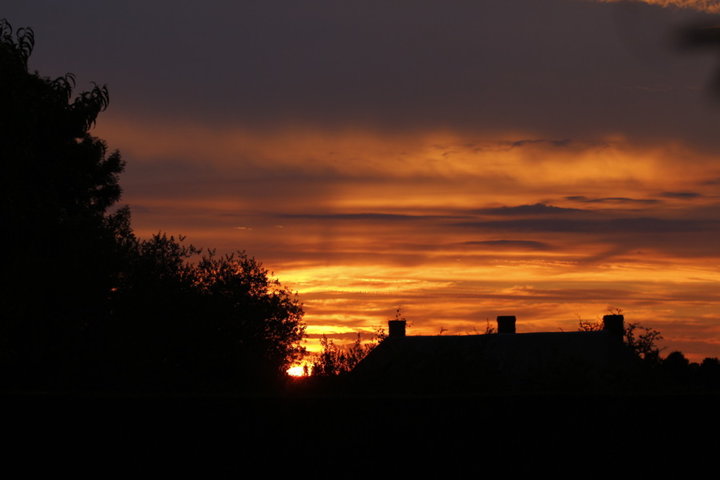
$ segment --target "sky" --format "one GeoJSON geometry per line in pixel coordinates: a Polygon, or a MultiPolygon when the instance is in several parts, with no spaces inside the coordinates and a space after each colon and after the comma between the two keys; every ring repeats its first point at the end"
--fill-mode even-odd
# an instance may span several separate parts
{"type": "Polygon", "coordinates": [[[120,181],[136,232],[145,238],[160,231],[185,236],[190,244],[223,252],[242,250],[258,259],[304,302],[309,350],[317,350],[321,334],[341,342],[370,337],[401,309],[412,334],[481,334],[497,315],[517,315],[519,332],[577,330],[579,320],[593,321],[620,307],[628,320],[662,331],[664,353],[679,349],[693,360],[720,355],[720,102],[708,89],[720,65],[716,51],[684,51],[676,46],[677,29],[690,24],[720,22],[720,1],[667,0],[623,2],[586,0],[180,1],[27,1],[4,4],[1,14],[15,27],[32,26],[37,37],[30,67],[51,78],[73,71],[81,91],[96,82],[110,88],[110,108],[100,116],[93,133],[121,152],[128,166],[120,181]]]}

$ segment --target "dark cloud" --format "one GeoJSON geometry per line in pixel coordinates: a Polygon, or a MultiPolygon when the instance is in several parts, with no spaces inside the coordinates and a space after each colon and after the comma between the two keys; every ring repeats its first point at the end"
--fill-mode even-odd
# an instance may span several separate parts
{"type": "Polygon", "coordinates": [[[486,241],[471,241],[463,242],[463,245],[474,246],[484,246],[496,248],[527,249],[530,250],[551,250],[555,248],[545,242],[517,240],[488,240],[486,241]]]}
{"type": "Polygon", "coordinates": [[[36,29],[37,46],[31,65],[52,76],[74,71],[82,82],[109,83],[113,113],[247,126],[313,124],[327,127],[360,126],[387,129],[439,128],[532,131],[539,136],[516,142],[516,147],[540,141],[559,147],[567,145],[565,138],[595,138],[620,131],[638,138],[678,137],[717,145],[716,124],[712,111],[705,108],[694,86],[703,83],[711,58],[681,56],[664,41],[675,27],[698,13],[644,6],[638,15],[638,6],[559,0],[496,0],[448,2],[421,0],[342,2],[322,0],[309,4],[288,0],[256,2],[175,2],[170,0],[113,2],[39,0],[5,5],[3,15],[16,25],[30,25],[36,29]],[[662,90],[642,95],[627,85],[664,85],[662,90]]]}
{"type": "Polygon", "coordinates": [[[625,204],[643,204],[648,205],[660,203],[660,201],[656,199],[639,199],[624,197],[588,197],[580,195],[574,196],[566,196],[565,199],[567,200],[585,203],[602,203],[625,204]]]}
{"type": "Polygon", "coordinates": [[[632,250],[632,246],[623,245],[608,250],[604,250],[598,253],[586,256],[579,260],[577,264],[586,265],[603,263],[607,263],[612,260],[627,253],[632,250]]]}
{"type": "Polygon", "coordinates": [[[571,144],[572,140],[568,139],[557,140],[541,139],[524,139],[511,142],[508,144],[512,147],[521,147],[529,145],[535,145],[539,144],[544,145],[548,145],[554,147],[566,147],[571,144]]]}
{"type": "Polygon", "coordinates": [[[275,216],[279,218],[292,219],[325,220],[335,221],[344,220],[370,222],[387,222],[408,221],[431,220],[455,220],[461,218],[469,218],[466,216],[452,216],[430,215],[389,214],[383,213],[331,213],[323,214],[304,213],[302,214],[279,214],[275,216]]]}
{"type": "Polygon", "coordinates": [[[541,203],[537,203],[530,205],[522,205],[510,207],[505,206],[496,208],[490,208],[474,210],[473,213],[484,215],[531,216],[550,215],[574,214],[583,212],[583,210],[578,209],[558,207],[541,203]]]}
{"type": "MultiPolygon", "coordinates": [[[[701,50],[717,54],[720,50],[720,29],[715,18],[712,22],[705,20],[701,22],[696,21],[689,25],[685,25],[676,32],[676,44],[683,50],[701,50]]],[[[708,82],[708,89],[717,97],[720,93],[720,69],[716,68],[708,82]]]]}
{"type": "Polygon", "coordinates": [[[486,231],[548,232],[559,233],[616,234],[661,234],[720,231],[720,221],[707,219],[670,219],[647,217],[629,218],[577,219],[548,218],[540,219],[526,219],[490,221],[460,222],[454,224],[458,227],[469,228],[486,231]]]}
{"type": "Polygon", "coordinates": [[[667,198],[684,199],[688,200],[702,197],[702,194],[695,192],[664,192],[659,195],[667,198]]]}

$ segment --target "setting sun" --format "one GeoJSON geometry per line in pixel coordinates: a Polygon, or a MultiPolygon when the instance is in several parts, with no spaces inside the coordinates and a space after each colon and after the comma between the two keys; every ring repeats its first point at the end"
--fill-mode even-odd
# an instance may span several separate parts
{"type": "Polygon", "coordinates": [[[296,365],[287,369],[287,375],[297,377],[306,376],[306,372],[305,368],[301,365],[296,365]]]}

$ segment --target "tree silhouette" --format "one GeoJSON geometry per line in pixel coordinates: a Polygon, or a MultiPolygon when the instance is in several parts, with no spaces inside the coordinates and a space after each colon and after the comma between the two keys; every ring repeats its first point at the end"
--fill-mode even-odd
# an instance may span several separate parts
{"type": "Polygon", "coordinates": [[[664,339],[659,331],[652,328],[643,326],[636,322],[634,323],[627,323],[625,326],[624,338],[627,345],[639,358],[649,363],[658,363],[660,360],[660,353],[661,349],[657,344],[660,340],[664,339]]]}
{"type": "Polygon", "coordinates": [[[112,310],[104,336],[109,341],[105,370],[110,371],[115,388],[133,388],[159,390],[229,391],[252,386],[270,385],[282,378],[287,367],[304,352],[298,345],[304,334],[303,311],[298,298],[269,275],[259,262],[242,252],[219,256],[211,252],[193,261],[202,252],[162,233],[147,240],[140,240],[132,236],[124,236],[126,261],[113,295],[112,310]]]}
{"type": "Polygon", "coordinates": [[[240,364],[242,376],[261,380],[265,377],[283,374],[292,362],[300,358],[305,350],[297,345],[304,335],[303,312],[299,299],[278,281],[269,277],[269,272],[258,262],[241,251],[219,257],[211,253],[203,257],[192,272],[193,283],[202,298],[203,310],[219,338],[231,341],[224,353],[233,353],[232,364],[240,364]]]}
{"type": "MultiPolygon", "coordinates": [[[[660,361],[660,353],[661,349],[658,345],[658,342],[663,339],[661,332],[650,327],[646,327],[637,322],[625,322],[624,329],[623,340],[626,346],[640,359],[649,363],[656,363],[660,361]]],[[[589,321],[578,318],[578,331],[599,331],[604,329],[602,321],[589,321]]],[[[616,314],[623,311],[620,309],[615,309],[616,314]]]]}
{"type": "MultiPolygon", "coordinates": [[[[358,331],[355,341],[352,344],[344,346],[338,345],[332,340],[323,335],[321,339],[322,352],[318,353],[311,365],[311,372],[313,376],[320,377],[328,377],[346,374],[350,372],[376,347],[387,337],[385,331],[381,326],[375,330],[373,339],[363,344],[361,335],[358,331]]],[[[399,308],[396,313],[395,319],[401,318],[399,308]]]]}
{"type": "Polygon", "coordinates": [[[7,253],[2,270],[2,289],[0,304],[5,321],[0,332],[3,366],[19,373],[19,378],[35,378],[40,374],[51,377],[63,364],[82,360],[74,358],[90,324],[98,320],[106,308],[107,296],[113,284],[114,245],[113,220],[107,210],[121,197],[118,176],[124,167],[119,152],[108,153],[106,143],[88,133],[97,116],[108,104],[107,88],[95,85],[91,90],[74,95],[75,78],[70,74],[53,80],[28,71],[28,61],[34,45],[34,35],[31,29],[20,29],[14,34],[8,21],[0,20],[0,156],[3,172],[0,194],[0,220],[3,226],[3,250],[7,253]]]}
{"type": "Polygon", "coordinates": [[[321,340],[322,351],[317,356],[311,367],[312,375],[322,377],[335,376],[349,373],[377,345],[376,343],[363,344],[360,333],[358,333],[356,339],[352,344],[343,347],[336,344],[332,339],[328,339],[324,334],[321,340]]]}
{"type": "Polygon", "coordinates": [[[133,235],[128,207],[110,212],[122,193],[117,179],[125,166],[118,152],[109,153],[105,143],[89,133],[99,113],[108,106],[108,89],[95,85],[88,91],[74,95],[75,78],[71,74],[52,80],[28,71],[28,61],[35,42],[31,29],[19,29],[16,33],[5,19],[0,23],[0,158],[3,170],[0,208],[5,256],[0,294],[0,386],[67,389],[180,390],[225,391],[270,384],[282,377],[287,366],[303,352],[298,343],[304,334],[303,311],[299,299],[274,279],[260,263],[242,252],[217,257],[212,251],[197,260],[200,250],[160,233],[145,241],[133,235]]]}

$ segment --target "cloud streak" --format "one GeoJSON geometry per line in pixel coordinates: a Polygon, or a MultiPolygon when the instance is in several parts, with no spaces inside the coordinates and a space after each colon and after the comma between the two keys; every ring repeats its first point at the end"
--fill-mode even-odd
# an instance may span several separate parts
{"type": "MultiPolygon", "coordinates": [[[[720,3],[716,0],[630,0],[638,3],[642,3],[666,8],[671,7],[691,9],[703,12],[712,13],[720,13],[720,3]]],[[[597,0],[606,3],[615,3],[628,0],[597,0]]]]}
{"type": "MultiPolygon", "coordinates": [[[[264,261],[285,282],[302,294],[309,323],[319,329],[309,343],[313,349],[322,330],[344,342],[355,337],[338,327],[369,333],[388,319],[399,304],[413,321],[416,333],[433,334],[443,328],[455,333],[471,333],[502,312],[518,314],[526,331],[574,329],[578,315],[592,319],[613,303],[626,309],[630,319],[679,332],[681,328],[669,322],[670,314],[657,313],[675,311],[679,315],[709,315],[720,303],[711,297],[702,305],[692,298],[693,289],[708,290],[719,280],[716,265],[720,255],[715,240],[720,232],[717,185],[706,180],[720,176],[715,159],[707,152],[671,141],[651,145],[613,138],[571,142],[560,148],[548,142],[523,143],[522,147],[507,148],[515,139],[530,138],[514,132],[466,135],[461,132],[425,131],[404,134],[361,131],[211,129],[200,127],[156,126],[153,130],[140,122],[115,124],[111,121],[98,127],[114,143],[126,146],[135,163],[130,163],[126,199],[136,212],[134,223],[142,235],[162,230],[186,234],[192,243],[226,251],[241,247],[264,261]],[[679,300],[672,291],[685,291],[679,300]]],[[[713,353],[711,342],[690,335],[682,341],[696,349],[696,355],[713,353]]]]}

